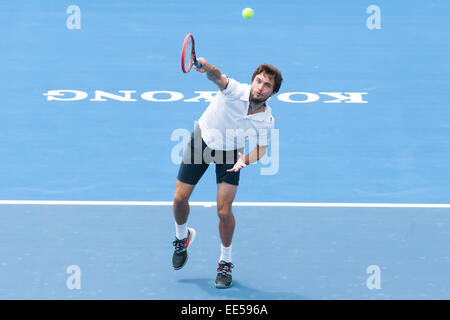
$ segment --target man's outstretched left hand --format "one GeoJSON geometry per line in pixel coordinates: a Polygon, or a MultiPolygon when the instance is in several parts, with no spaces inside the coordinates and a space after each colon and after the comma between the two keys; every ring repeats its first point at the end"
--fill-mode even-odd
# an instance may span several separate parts
{"type": "Polygon", "coordinates": [[[240,152],[239,153],[239,158],[237,162],[235,164],[232,169],[228,169],[227,172],[237,172],[241,169],[246,167],[244,155],[240,152]]]}

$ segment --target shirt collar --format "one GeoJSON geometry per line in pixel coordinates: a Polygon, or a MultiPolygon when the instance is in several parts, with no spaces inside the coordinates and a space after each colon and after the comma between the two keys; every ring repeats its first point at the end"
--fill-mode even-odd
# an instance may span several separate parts
{"type": "Polygon", "coordinates": [[[247,115],[248,109],[249,99],[251,86],[249,84],[248,87],[244,90],[242,96],[241,94],[240,100],[247,102],[246,104],[247,108],[245,111],[245,113],[244,117],[248,118],[247,117],[257,121],[264,121],[269,118],[270,118],[271,114],[271,109],[267,102],[270,98],[266,101],[266,106],[265,111],[250,115],[247,115]]]}

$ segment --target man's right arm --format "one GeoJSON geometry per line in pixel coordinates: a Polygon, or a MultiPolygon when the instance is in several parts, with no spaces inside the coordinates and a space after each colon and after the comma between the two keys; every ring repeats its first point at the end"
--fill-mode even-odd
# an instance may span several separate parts
{"type": "Polygon", "coordinates": [[[227,88],[228,82],[228,78],[220,72],[220,70],[214,66],[210,64],[203,58],[198,58],[198,61],[202,64],[202,68],[198,68],[194,66],[194,68],[198,71],[203,73],[206,72],[207,78],[216,84],[221,91],[222,91],[227,88]]]}

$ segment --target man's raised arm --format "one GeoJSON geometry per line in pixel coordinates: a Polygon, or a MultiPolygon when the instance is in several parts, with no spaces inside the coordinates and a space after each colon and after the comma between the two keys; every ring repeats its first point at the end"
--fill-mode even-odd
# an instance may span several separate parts
{"type": "Polygon", "coordinates": [[[221,91],[225,89],[227,87],[228,81],[227,77],[221,73],[219,69],[214,66],[210,64],[203,58],[198,58],[198,61],[202,64],[202,68],[197,68],[194,64],[194,68],[198,71],[203,73],[206,72],[207,78],[215,83],[221,91]]]}

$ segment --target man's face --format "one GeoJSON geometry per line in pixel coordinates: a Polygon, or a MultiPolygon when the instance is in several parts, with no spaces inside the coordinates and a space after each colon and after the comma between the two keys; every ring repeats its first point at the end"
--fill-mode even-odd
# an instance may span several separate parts
{"type": "Polygon", "coordinates": [[[265,101],[269,98],[274,94],[273,90],[274,86],[274,79],[264,73],[259,73],[261,74],[256,75],[252,82],[251,86],[250,95],[250,101],[256,103],[260,103],[265,101]]]}

